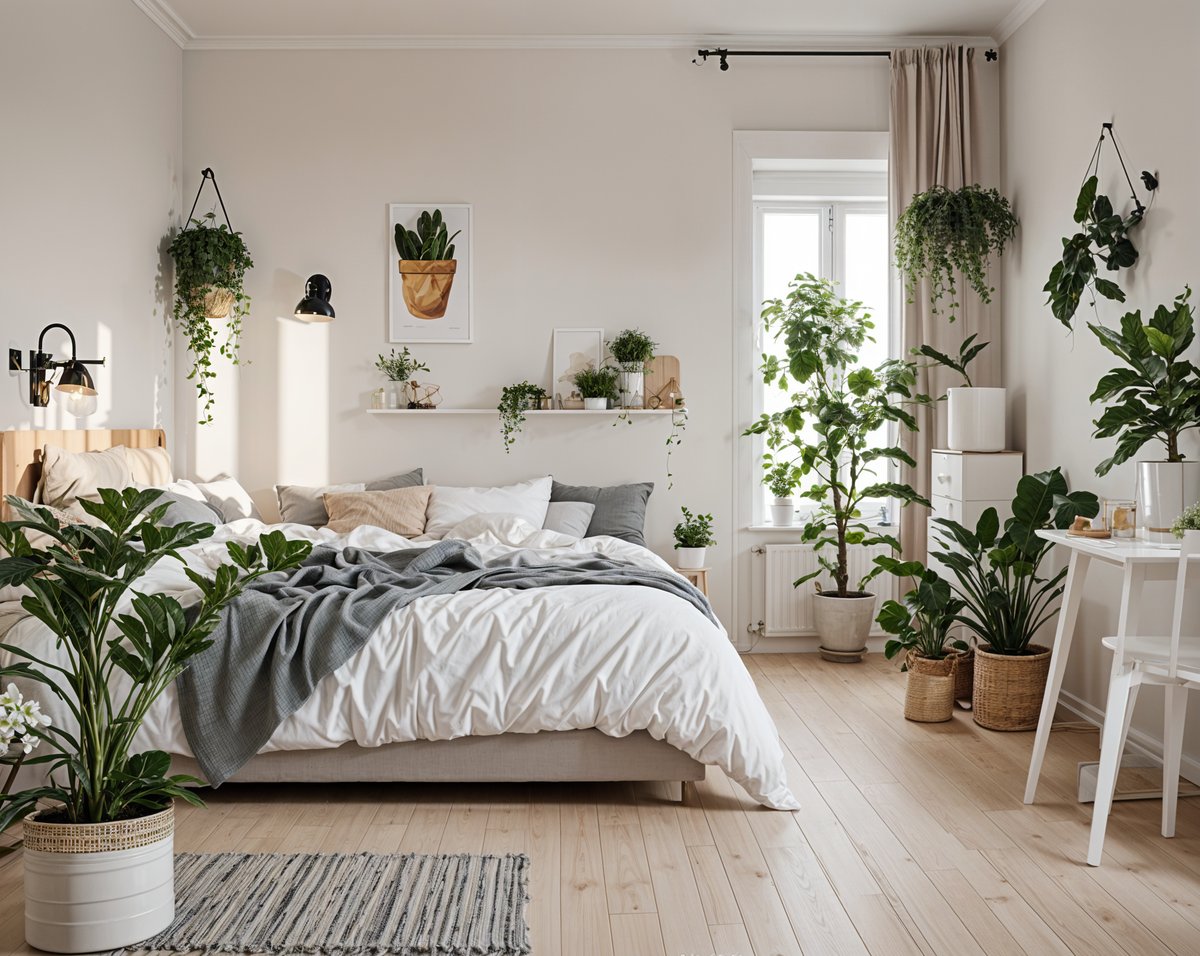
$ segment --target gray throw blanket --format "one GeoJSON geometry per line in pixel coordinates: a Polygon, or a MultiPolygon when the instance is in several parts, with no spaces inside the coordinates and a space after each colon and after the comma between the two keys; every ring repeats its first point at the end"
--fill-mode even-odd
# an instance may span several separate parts
{"type": "Polygon", "coordinates": [[[717,623],[707,599],[686,581],[671,573],[640,568],[597,555],[569,555],[552,566],[528,563],[536,556],[521,552],[487,564],[465,541],[442,541],[426,549],[409,549],[380,554],[358,549],[315,548],[302,567],[289,574],[270,574],[256,581],[228,607],[213,635],[213,645],[195,657],[177,680],[181,718],[190,747],[209,784],[218,787],[264,746],[281,723],[305,703],[321,679],[335,671],[365,645],[387,614],[425,596],[488,588],[526,589],[570,585],[632,585],[661,589],[686,601],[717,623]]]}

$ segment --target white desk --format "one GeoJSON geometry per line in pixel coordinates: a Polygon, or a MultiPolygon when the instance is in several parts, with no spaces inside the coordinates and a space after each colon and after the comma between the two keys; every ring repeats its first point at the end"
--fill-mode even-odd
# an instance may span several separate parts
{"type": "MultiPolygon", "coordinates": [[[[1039,531],[1038,536],[1070,550],[1068,571],[1052,649],[1051,663],[1032,754],[1024,798],[1026,804],[1033,803],[1074,634],[1078,612],[1089,568],[1095,560],[1122,568],[1122,587],[1117,632],[1124,636],[1136,634],[1143,588],[1146,580],[1173,580],[1179,568],[1179,548],[1150,545],[1142,540],[1098,539],[1070,536],[1064,531],[1039,531]]],[[[1095,635],[1097,643],[1104,635],[1095,635]]]]}

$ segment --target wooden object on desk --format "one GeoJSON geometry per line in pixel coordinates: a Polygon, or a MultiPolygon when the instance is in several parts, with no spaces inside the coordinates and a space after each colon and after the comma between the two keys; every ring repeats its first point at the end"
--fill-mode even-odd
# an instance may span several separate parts
{"type": "Polygon", "coordinates": [[[708,573],[710,569],[708,567],[690,569],[676,568],[675,570],[684,577],[707,597],[709,596],[708,587],[708,573]]]}

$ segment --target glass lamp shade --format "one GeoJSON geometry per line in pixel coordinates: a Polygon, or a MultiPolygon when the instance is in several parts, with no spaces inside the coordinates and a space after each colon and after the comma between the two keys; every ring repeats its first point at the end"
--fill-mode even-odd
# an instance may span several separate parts
{"type": "Polygon", "coordinates": [[[320,274],[311,275],[306,283],[304,298],[299,302],[295,310],[295,317],[305,322],[329,322],[335,318],[335,312],[330,303],[331,295],[331,284],[328,278],[320,274]]]}

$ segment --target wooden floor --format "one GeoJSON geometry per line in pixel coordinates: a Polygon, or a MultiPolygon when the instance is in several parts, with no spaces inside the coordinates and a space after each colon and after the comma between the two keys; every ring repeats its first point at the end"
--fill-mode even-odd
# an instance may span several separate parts
{"type": "MultiPolygon", "coordinates": [[[[947,724],[917,725],[902,720],[903,677],[877,656],[860,665],[829,665],[810,655],[761,656],[746,660],[786,743],[789,780],[804,809],[794,814],[763,810],[713,767],[702,784],[687,787],[685,805],[669,802],[661,785],[377,786],[231,786],[209,795],[209,808],[181,811],[176,846],[181,851],[527,852],[532,858],[530,921],[537,956],[616,956],[918,954],[1084,954],[1090,956],[1200,953],[1200,798],[1181,801],[1177,839],[1159,837],[1159,801],[1118,802],[1113,812],[1103,868],[1083,864],[1090,809],[1071,797],[1077,761],[1096,758],[1096,733],[1065,730],[1053,734],[1037,806],[1021,805],[1032,734],[995,734],[977,728],[962,711],[947,724]]],[[[33,953],[23,945],[20,853],[0,859],[0,955],[33,953]]]]}

